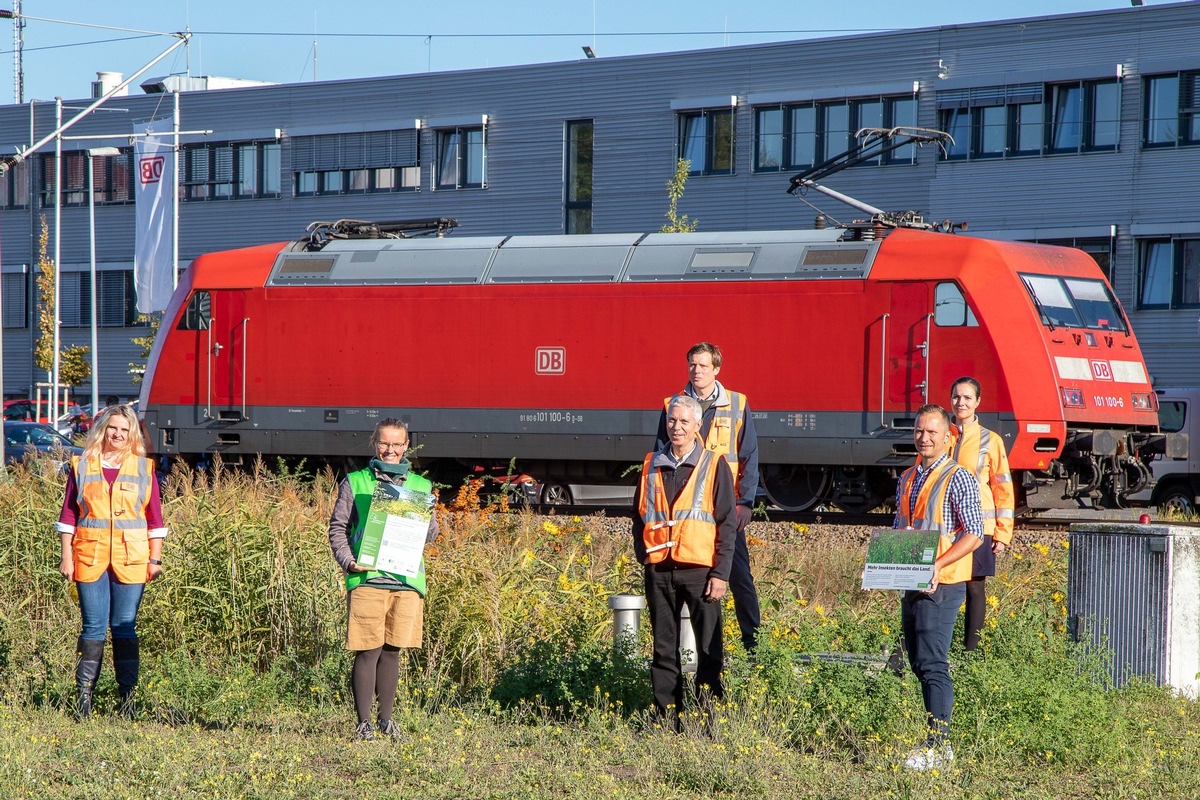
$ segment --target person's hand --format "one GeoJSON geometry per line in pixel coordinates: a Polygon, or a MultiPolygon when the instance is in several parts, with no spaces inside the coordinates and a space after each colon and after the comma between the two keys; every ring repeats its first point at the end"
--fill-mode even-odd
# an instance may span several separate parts
{"type": "Polygon", "coordinates": [[[727,588],[727,582],[721,579],[714,577],[710,577],[707,581],[703,598],[707,602],[717,602],[724,598],[727,588]]]}
{"type": "Polygon", "coordinates": [[[997,555],[1001,553],[1006,549],[1006,545],[1004,543],[997,540],[993,540],[992,547],[993,553],[997,555]]]}
{"type": "Polygon", "coordinates": [[[351,563],[348,569],[349,572],[354,573],[359,573],[368,572],[369,568],[361,566],[355,561],[351,563]]]}
{"type": "Polygon", "coordinates": [[[59,571],[66,579],[72,579],[74,572],[73,555],[68,552],[64,552],[60,562],[59,571]]]}
{"type": "Polygon", "coordinates": [[[159,578],[163,572],[163,566],[156,564],[148,564],[147,577],[148,582],[159,578]]]}
{"type": "Polygon", "coordinates": [[[736,527],[738,531],[744,531],[747,526],[750,522],[752,517],[752,510],[748,505],[738,504],[736,507],[736,527]]]}
{"type": "Polygon", "coordinates": [[[939,571],[935,568],[933,577],[931,581],[930,586],[926,589],[920,590],[927,594],[931,594],[935,592],[939,584],[939,571]]]}

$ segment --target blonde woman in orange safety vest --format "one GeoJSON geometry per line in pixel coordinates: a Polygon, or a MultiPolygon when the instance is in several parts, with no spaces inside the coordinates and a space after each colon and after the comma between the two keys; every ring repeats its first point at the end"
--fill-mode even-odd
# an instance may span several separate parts
{"type": "Polygon", "coordinates": [[[980,404],[981,390],[979,382],[971,377],[962,377],[954,382],[951,392],[951,409],[955,419],[951,434],[951,456],[960,465],[972,471],[978,481],[985,528],[985,541],[973,554],[973,573],[967,585],[965,627],[965,650],[974,650],[978,645],[986,611],[986,577],[995,575],[996,557],[1012,542],[1014,521],[1015,497],[1013,482],[1002,436],[980,425],[976,412],[980,404]]]}
{"type": "Polygon", "coordinates": [[[161,546],[167,531],[162,518],[159,489],[152,460],[148,459],[136,414],[127,406],[110,406],[99,417],[89,432],[82,455],[72,459],[63,506],[57,526],[62,546],[60,572],[77,585],[83,628],[77,646],[77,715],[81,720],[92,713],[94,687],[101,668],[106,632],[111,629],[114,665],[123,714],[131,716],[140,663],[135,621],[145,584],[162,575],[161,546]]]}

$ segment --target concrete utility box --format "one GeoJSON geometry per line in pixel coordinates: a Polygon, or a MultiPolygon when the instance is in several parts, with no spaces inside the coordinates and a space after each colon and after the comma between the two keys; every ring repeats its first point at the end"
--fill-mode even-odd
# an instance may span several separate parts
{"type": "Polygon", "coordinates": [[[1110,673],[1117,687],[1136,677],[1171,686],[1194,699],[1200,692],[1200,527],[1161,524],[1089,523],[1071,525],[1069,540],[1067,606],[1069,632],[1073,639],[1106,646],[1111,652],[1110,673]]]}

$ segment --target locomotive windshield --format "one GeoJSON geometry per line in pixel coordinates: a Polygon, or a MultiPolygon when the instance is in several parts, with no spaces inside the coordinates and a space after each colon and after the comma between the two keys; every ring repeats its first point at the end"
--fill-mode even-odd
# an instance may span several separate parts
{"type": "Polygon", "coordinates": [[[1103,281],[1091,279],[1021,274],[1022,278],[1041,317],[1042,323],[1052,328],[1057,327],[1082,328],[1098,330],[1126,331],[1125,321],[1115,299],[1103,281]]]}

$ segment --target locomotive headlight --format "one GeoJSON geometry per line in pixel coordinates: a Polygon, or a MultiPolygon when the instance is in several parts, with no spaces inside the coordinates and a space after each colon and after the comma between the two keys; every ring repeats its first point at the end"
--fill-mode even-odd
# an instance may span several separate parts
{"type": "Polygon", "coordinates": [[[1063,406],[1071,408],[1084,408],[1084,394],[1082,390],[1076,389],[1062,388],[1063,406]]]}
{"type": "Polygon", "coordinates": [[[1155,411],[1155,396],[1151,393],[1132,393],[1132,408],[1136,410],[1155,411]]]}

